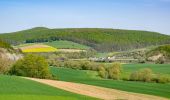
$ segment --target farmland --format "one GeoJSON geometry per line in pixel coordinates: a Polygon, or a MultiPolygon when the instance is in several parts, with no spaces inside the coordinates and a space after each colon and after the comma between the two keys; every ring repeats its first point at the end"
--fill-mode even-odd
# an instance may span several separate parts
{"type": "Polygon", "coordinates": [[[32,44],[34,45],[22,46],[21,48],[22,52],[28,53],[29,52],[53,52],[57,51],[57,49],[53,47],[47,45],[39,44],[32,44]]]}
{"type": "Polygon", "coordinates": [[[0,75],[0,87],[1,85],[0,92],[0,99],[3,100],[36,100],[52,100],[56,99],[63,100],[70,100],[68,99],[77,100],[85,100],[83,99],[90,100],[94,100],[94,98],[92,98],[85,96],[80,95],[72,93],[62,90],[46,85],[42,84],[32,81],[24,79],[19,77],[11,76],[6,76],[0,75]]]}
{"type": "Polygon", "coordinates": [[[170,0],[97,0],[0,0],[0,9],[1,13],[0,18],[0,84],[0,100],[170,100],[170,16],[169,12],[170,8],[170,0]]]}
{"type": "Polygon", "coordinates": [[[87,49],[91,48],[90,47],[76,43],[70,41],[66,41],[60,40],[61,41],[57,41],[42,43],[29,43],[21,44],[13,47],[15,48],[19,48],[23,51],[22,52],[26,53],[33,52],[35,53],[38,52],[36,53],[41,52],[79,52],[84,51],[84,53],[87,49]]]}
{"type": "MultiPolygon", "coordinates": [[[[62,68],[57,68],[51,67],[51,72],[52,70],[53,75],[55,75],[57,79],[64,81],[67,81],[81,83],[92,85],[100,86],[103,87],[112,88],[125,91],[140,93],[153,95],[165,97],[170,98],[169,94],[170,92],[170,85],[169,83],[165,84],[153,83],[135,82],[131,81],[124,81],[108,80],[99,78],[99,77],[96,72],[90,71],[85,71],[77,70],[62,68]]],[[[133,69],[133,66],[138,66],[136,65],[133,65],[131,69],[129,70],[127,70],[130,66],[128,65],[124,65],[124,70],[126,73],[126,70],[128,71],[130,72],[135,70],[137,69],[133,69]]],[[[163,70],[162,71],[161,74],[167,73],[166,71],[170,69],[168,66],[168,65],[163,66],[168,69],[161,68],[161,65],[159,69],[163,70]]],[[[151,68],[156,71],[158,68],[158,64],[154,66],[152,64],[153,68],[152,66],[151,68]]],[[[137,65],[139,66],[144,67],[148,65],[137,65]]],[[[140,70],[140,67],[139,68],[140,70]]]]}
{"type": "Polygon", "coordinates": [[[62,40],[58,40],[60,41],[56,41],[44,43],[44,44],[54,47],[58,49],[89,49],[90,47],[76,43],[71,41],[68,41],[64,40],[66,41],[62,40]]]}

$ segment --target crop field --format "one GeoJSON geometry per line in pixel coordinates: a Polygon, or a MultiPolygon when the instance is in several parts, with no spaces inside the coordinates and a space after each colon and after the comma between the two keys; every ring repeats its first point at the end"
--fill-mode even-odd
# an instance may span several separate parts
{"type": "Polygon", "coordinates": [[[124,64],[123,67],[124,71],[125,69],[124,73],[125,75],[129,75],[130,73],[143,68],[148,68],[152,69],[152,70],[155,74],[168,75],[170,78],[170,64],[124,64]]]}
{"type": "MultiPolygon", "coordinates": [[[[88,71],[76,70],[64,68],[59,68],[51,67],[51,71],[56,78],[57,79],[64,81],[67,81],[81,83],[92,85],[104,87],[116,89],[126,91],[140,93],[154,95],[163,97],[170,98],[170,84],[151,83],[138,82],[128,81],[122,81],[108,80],[99,78],[97,72],[92,71],[88,71]]],[[[124,67],[126,67],[125,64],[124,67]]],[[[127,68],[123,69],[126,70],[126,69],[127,68]]],[[[161,72],[164,73],[164,71],[161,72]]],[[[128,65],[127,66],[128,68],[128,65]]]]}
{"type": "Polygon", "coordinates": [[[60,41],[56,41],[45,43],[47,45],[54,47],[58,49],[88,49],[91,48],[85,45],[79,44],[71,41],[67,41],[61,40],[60,41]]]}
{"type": "Polygon", "coordinates": [[[47,85],[41,84],[40,83],[28,80],[19,77],[13,76],[6,76],[0,75],[0,87],[1,85],[0,92],[0,100],[71,100],[95,100],[95,98],[93,98],[77,94],[76,94],[59,89],[52,87],[47,85]]]}
{"type": "Polygon", "coordinates": [[[26,53],[31,52],[55,52],[58,50],[55,48],[47,45],[41,44],[32,44],[34,45],[30,45],[21,47],[22,52],[26,53]]]}

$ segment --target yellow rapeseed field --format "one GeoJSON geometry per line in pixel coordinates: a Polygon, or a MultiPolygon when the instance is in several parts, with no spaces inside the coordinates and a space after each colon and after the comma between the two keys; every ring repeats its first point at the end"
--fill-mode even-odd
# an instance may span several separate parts
{"type": "Polygon", "coordinates": [[[34,44],[36,45],[32,45],[19,48],[23,51],[22,52],[26,53],[31,52],[53,52],[57,51],[57,49],[53,47],[47,45],[41,44],[34,44]]]}

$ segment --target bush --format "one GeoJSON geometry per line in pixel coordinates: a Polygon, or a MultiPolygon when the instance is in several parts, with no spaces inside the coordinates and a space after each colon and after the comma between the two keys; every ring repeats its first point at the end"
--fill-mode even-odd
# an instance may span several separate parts
{"type": "Polygon", "coordinates": [[[92,68],[90,67],[92,67],[89,61],[84,61],[86,62],[82,61],[80,64],[80,65],[83,71],[84,70],[91,70],[92,68]]]}
{"type": "Polygon", "coordinates": [[[13,62],[8,59],[0,57],[0,74],[4,74],[7,73],[12,64],[12,63],[13,62]]]}
{"type": "Polygon", "coordinates": [[[139,79],[140,81],[149,82],[152,80],[152,70],[148,68],[144,68],[144,69],[139,70],[139,79]]]}
{"type": "Polygon", "coordinates": [[[107,72],[104,66],[102,65],[100,65],[98,69],[99,76],[102,78],[107,78],[107,72]]]}
{"type": "Polygon", "coordinates": [[[145,69],[141,69],[138,71],[131,73],[130,78],[130,80],[134,81],[138,81],[151,82],[153,77],[152,76],[152,70],[148,68],[143,68],[145,69]]]}
{"type": "Polygon", "coordinates": [[[29,54],[30,55],[26,55],[23,59],[17,61],[10,70],[10,72],[9,70],[10,74],[21,76],[29,77],[42,78],[50,78],[51,76],[48,66],[48,63],[47,62],[43,57],[35,55],[29,54]]]}
{"type": "Polygon", "coordinates": [[[121,64],[119,63],[113,63],[115,64],[111,64],[113,65],[107,69],[108,74],[108,78],[117,80],[120,79],[121,69],[121,64]]]}
{"type": "Polygon", "coordinates": [[[138,71],[134,71],[136,72],[131,73],[130,78],[131,81],[138,81],[139,79],[139,75],[138,71]]]}
{"type": "Polygon", "coordinates": [[[157,78],[157,82],[160,83],[166,83],[170,82],[170,78],[168,76],[162,75],[158,75],[157,78]]]}

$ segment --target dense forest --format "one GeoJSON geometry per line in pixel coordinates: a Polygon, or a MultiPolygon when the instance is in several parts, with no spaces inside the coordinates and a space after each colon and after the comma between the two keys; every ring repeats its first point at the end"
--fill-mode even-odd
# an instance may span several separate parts
{"type": "Polygon", "coordinates": [[[58,40],[67,40],[82,44],[87,45],[95,49],[95,50],[104,52],[111,51],[122,51],[131,49],[140,48],[153,45],[169,44],[170,42],[170,36],[161,34],[160,33],[144,31],[128,30],[112,29],[92,28],[80,28],[60,29],[50,29],[42,27],[38,27],[36,28],[30,29],[17,32],[2,34],[0,34],[0,38],[1,38],[10,43],[14,45],[24,43],[44,42],[48,42],[58,40]]]}

